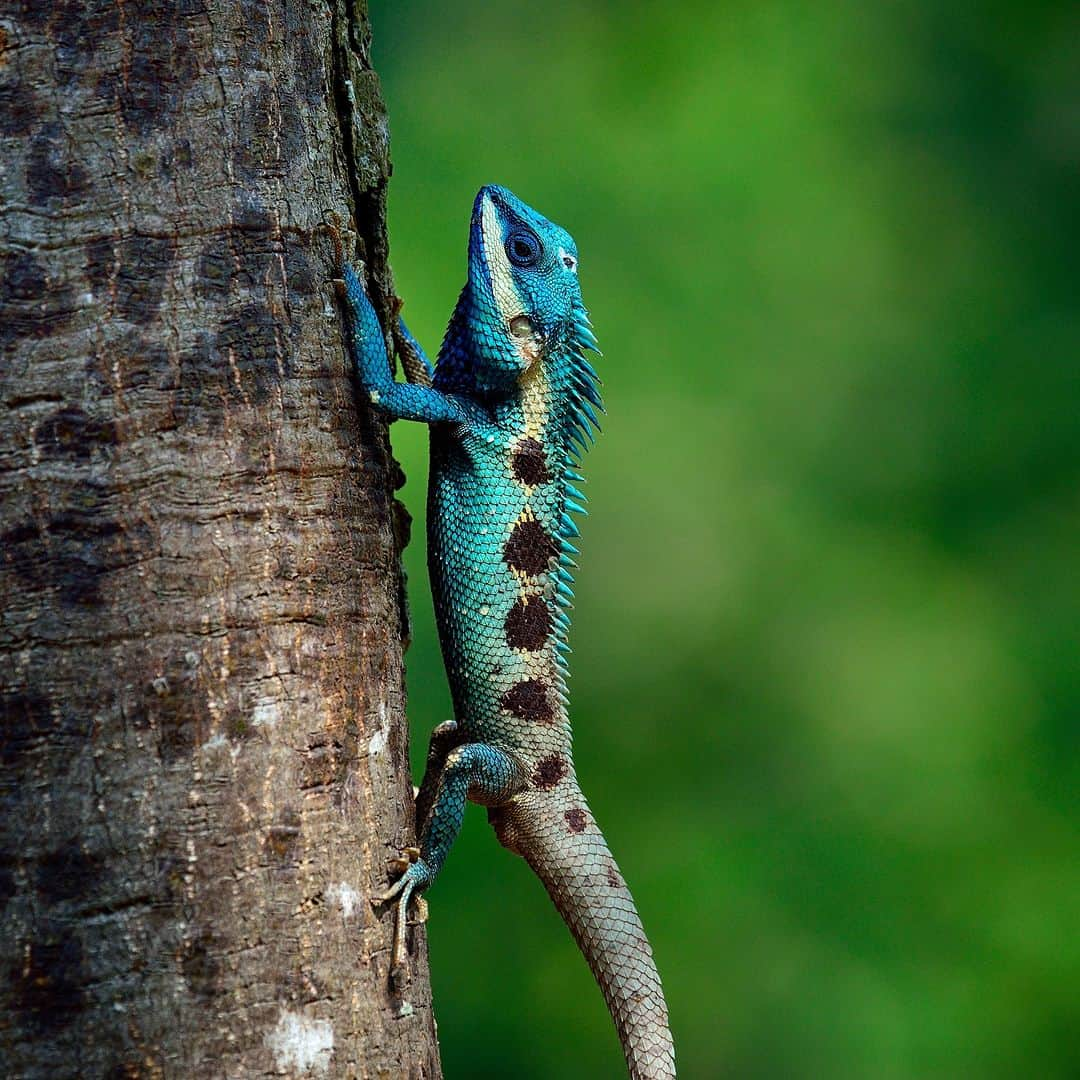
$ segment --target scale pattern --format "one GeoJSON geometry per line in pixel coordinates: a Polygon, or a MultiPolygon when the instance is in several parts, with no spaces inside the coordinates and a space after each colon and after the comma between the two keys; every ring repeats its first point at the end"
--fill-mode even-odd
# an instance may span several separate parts
{"type": "Polygon", "coordinates": [[[584,353],[597,347],[578,288],[576,247],[570,236],[502,188],[488,185],[476,196],[470,229],[469,275],[447,330],[433,376],[421,349],[402,324],[395,335],[415,383],[394,382],[379,321],[352,267],[342,265],[354,363],[371,401],[391,417],[429,422],[431,435],[428,559],[441,642],[456,717],[435,729],[417,802],[420,849],[382,901],[396,900],[395,968],[405,963],[405,926],[409,899],[436,878],[460,827],[467,799],[485,805],[501,843],[527,860],[544,884],[595,973],[617,1027],[632,1078],[674,1077],[674,1055],[661,983],[634,902],[578,785],[571,752],[566,653],[578,530],[572,515],[585,513],[577,462],[590,442],[601,406],[597,375],[584,353]]]}

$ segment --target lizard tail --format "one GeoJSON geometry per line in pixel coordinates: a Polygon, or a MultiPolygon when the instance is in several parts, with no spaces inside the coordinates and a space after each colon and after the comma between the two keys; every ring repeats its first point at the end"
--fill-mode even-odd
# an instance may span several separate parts
{"type": "Polygon", "coordinates": [[[650,946],[632,898],[605,840],[572,775],[550,793],[534,791],[490,813],[501,843],[522,855],[538,875],[582,951],[602,991],[622,1044],[631,1080],[667,1080],[675,1077],[674,1052],[663,991],[650,946]]]}

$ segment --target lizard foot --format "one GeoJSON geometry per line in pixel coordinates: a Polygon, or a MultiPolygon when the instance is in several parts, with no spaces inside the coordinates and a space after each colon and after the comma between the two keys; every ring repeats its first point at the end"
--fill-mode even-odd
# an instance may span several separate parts
{"type": "Polygon", "coordinates": [[[378,906],[396,899],[395,924],[391,963],[391,978],[396,980],[407,971],[406,931],[409,903],[414,894],[426,888],[432,882],[432,874],[417,850],[413,848],[404,850],[402,859],[409,858],[400,877],[385,893],[372,899],[372,904],[378,906]]]}

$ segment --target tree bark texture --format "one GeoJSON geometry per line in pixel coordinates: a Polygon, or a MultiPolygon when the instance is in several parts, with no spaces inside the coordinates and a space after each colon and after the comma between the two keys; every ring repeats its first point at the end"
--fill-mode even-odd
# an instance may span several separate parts
{"type": "Polygon", "coordinates": [[[386,857],[413,837],[403,699],[400,549],[407,520],[397,510],[385,427],[357,405],[343,346],[330,243],[320,226],[332,211],[356,222],[367,267],[387,292],[384,196],[389,169],[385,112],[369,58],[366,10],[354,0],[1,1],[0,14],[0,708],[0,1074],[15,1077],[438,1076],[424,941],[412,982],[396,993],[387,981],[391,920],[368,901],[386,886],[386,857]]]}

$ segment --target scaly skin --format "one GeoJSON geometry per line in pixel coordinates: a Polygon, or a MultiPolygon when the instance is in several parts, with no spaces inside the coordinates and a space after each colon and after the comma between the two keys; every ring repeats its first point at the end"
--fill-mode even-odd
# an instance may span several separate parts
{"type": "Polygon", "coordinates": [[[353,269],[342,264],[356,368],[371,401],[390,416],[428,422],[431,432],[428,558],[442,648],[456,717],[435,730],[417,803],[420,851],[382,901],[396,899],[395,970],[405,965],[405,926],[410,897],[433,883],[461,826],[466,799],[485,805],[502,844],[524,857],[542,880],[599,982],[620,1036],[631,1077],[652,1080],[674,1076],[674,1055],[660,979],[632,898],[576,780],[566,706],[566,642],[576,528],[569,514],[583,511],[575,460],[591,438],[600,402],[595,372],[583,354],[596,345],[579,292],[576,248],[570,236],[499,187],[488,186],[476,198],[470,231],[469,276],[450,323],[430,385],[426,385],[430,364],[402,324],[395,336],[414,384],[393,381],[381,326],[353,269]]]}

